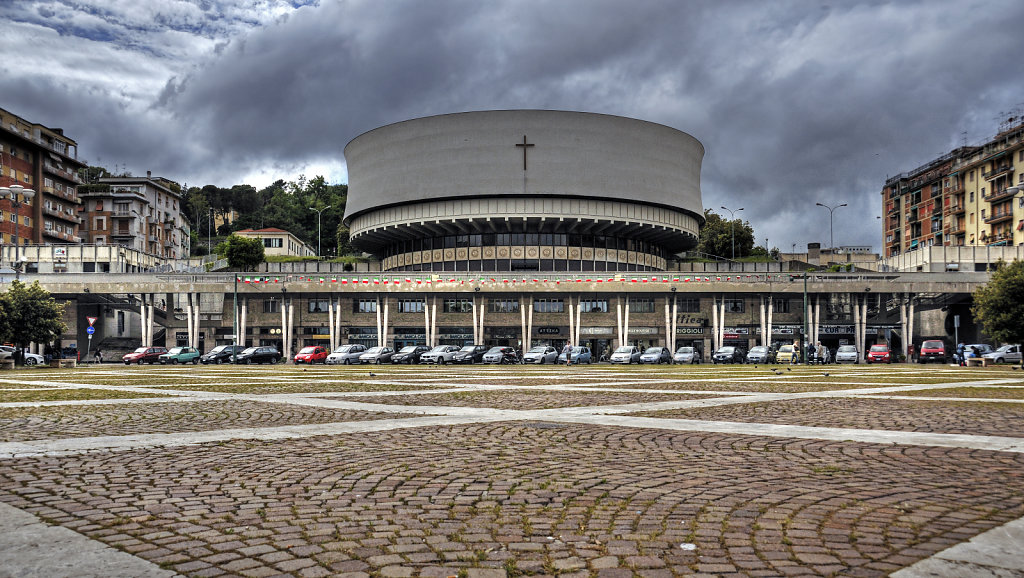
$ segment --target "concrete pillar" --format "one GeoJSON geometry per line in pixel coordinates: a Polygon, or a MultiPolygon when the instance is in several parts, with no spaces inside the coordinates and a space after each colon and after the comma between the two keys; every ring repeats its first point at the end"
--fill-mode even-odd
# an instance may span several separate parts
{"type": "Polygon", "coordinates": [[[671,309],[670,298],[666,295],[665,302],[665,325],[666,333],[665,346],[674,352],[672,348],[672,328],[671,309]]]}
{"type": "Polygon", "coordinates": [[[573,302],[572,296],[568,294],[567,299],[568,303],[566,308],[568,315],[568,330],[569,334],[567,337],[568,342],[570,345],[574,344],[574,334],[575,322],[573,302]]]}
{"type": "Polygon", "coordinates": [[[852,318],[854,326],[854,345],[859,354],[863,349],[862,344],[863,335],[860,330],[860,315],[859,296],[855,296],[854,294],[848,293],[847,298],[850,303],[852,314],[852,318]]]}
{"type": "Polygon", "coordinates": [[[152,347],[154,340],[154,326],[155,304],[155,294],[149,294],[149,303],[147,309],[147,338],[146,340],[147,346],[152,347]]]}
{"type": "Polygon", "coordinates": [[[620,295],[617,297],[616,308],[617,332],[618,342],[617,346],[621,346],[624,344],[623,325],[622,296],[620,295]]]}
{"type": "Polygon", "coordinates": [[[719,338],[718,336],[719,347],[724,346],[725,323],[726,315],[726,297],[723,293],[721,300],[720,307],[721,307],[719,319],[719,338]]]}
{"type": "Polygon", "coordinates": [[[623,340],[622,345],[628,344],[629,340],[629,318],[630,314],[629,301],[629,296],[628,292],[625,296],[624,312],[623,333],[623,340]]]}
{"type": "Polygon", "coordinates": [[[820,313],[821,315],[820,307],[821,295],[816,295],[814,302],[814,325],[813,327],[814,339],[815,346],[820,339],[820,313]]]}
{"type": "Polygon", "coordinates": [[[528,296],[527,326],[526,341],[524,347],[524,352],[532,347],[532,338],[533,316],[534,308],[532,294],[528,296]]]}
{"type": "Polygon", "coordinates": [[[437,330],[437,297],[433,295],[432,300],[431,325],[431,329],[430,333],[431,343],[427,344],[431,347],[438,345],[437,330]]]}
{"type": "Polygon", "coordinates": [[[907,341],[908,347],[912,344],[915,331],[915,325],[914,321],[915,315],[915,299],[913,294],[907,294],[909,295],[908,299],[909,303],[908,320],[907,341]]]}
{"type": "Polygon", "coordinates": [[[719,315],[718,298],[712,294],[713,303],[712,310],[712,353],[719,349],[719,315]]]}
{"type": "Polygon", "coordinates": [[[140,308],[140,344],[143,348],[149,346],[146,340],[147,336],[147,299],[146,294],[140,294],[141,301],[140,308]]]}
{"type": "Polygon", "coordinates": [[[383,298],[384,307],[382,324],[383,332],[382,341],[381,346],[387,346],[389,341],[389,300],[386,295],[383,298]]]}
{"type": "Polygon", "coordinates": [[[526,294],[520,294],[519,301],[520,301],[521,325],[521,340],[520,347],[526,347],[528,332],[526,318],[526,306],[527,298],[526,294]]]}
{"type": "Polygon", "coordinates": [[[773,327],[773,322],[774,300],[773,295],[769,294],[767,298],[767,310],[766,333],[766,345],[772,345],[773,327]]]}
{"type": "Polygon", "coordinates": [[[481,296],[480,302],[479,317],[479,334],[478,341],[475,342],[475,344],[485,344],[485,322],[486,300],[484,296],[481,296]]]}
{"type": "Polygon", "coordinates": [[[380,295],[378,294],[376,297],[376,305],[375,309],[376,317],[377,342],[377,346],[379,347],[383,346],[382,319],[382,307],[380,295]]]}
{"type": "Polygon", "coordinates": [[[430,347],[432,342],[431,335],[430,310],[429,304],[424,296],[424,321],[425,325],[424,329],[425,339],[425,346],[430,347]]]}
{"type": "Polygon", "coordinates": [[[670,338],[671,344],[670,348],[673,353],[677,350],[678,318],[678,301],[677,296],[674,292],[672,295],[672,311],[671,318],[672,320],[670,333],[671,337],[670,338]]]}
{"type": "Polygon", "coordinates": [[[899,296],[899,301],[902,345],[901,347],[901,351],[904,357],[908,354],[908,346],[907,305],[907,300],[905,294],[900,293],[899,296]]]}
{"type": "Polygon", "coordinates": [[[335,316],[335,312],[334,299],[329,296],[328,299],[328,318],[329,340],[329,350],[332,351],[337,347],[336,331],[334,322],[335,316]]]}
{"type": "MultiPolygon", "coordinates": [[[[193,312],[194,318],[193,322],[195,341],[195,347],[199,347],[200,336],[201,332],[201,294],[195,294],[195,304],[193,308],[193,312]]],[[[213,345],[212,340],[211,341],[211,345],[213,345]]]]}
{"type": "Polygon", "coordinates": [[[582,312],[581,307],[581,303],[578,298],[577,302],[575,331],[573,335],[573,345],[580,345],[581,322],[582,312]]]}
{"type": "Polygon", "coordinates": [[[336,299],[335,331],[336,339],[337,340],[336,347],[341,345],[342,338],[341,337],[341,322],[342,318],[341,314],[342,308],[342,300],[340,295],[336,299]]]}
{"type": "Polygon", "coordinates": [[[287,355],[288,346],[288,328],[287,299],[283,293],[280,307],[281,313],[281,339],[282,337],[281,353],[287,363],[288,358],[287,355]]]}
{"type": "Polygon", "coordinates": [[[286,346],[287,352],[287,362],[291,363],[293,354],[292,348],[294,339],[294,299],[290,298],[288,300],[288,317],[287,338],[288,338],[286,346]]]}
{"type": "Polygon", "coordinates": [[[188,342],[190,346],[195,347],[197,342],[195,334],[192,298],[192,293],[186,294],[185,307],[188,342]]]}
{"type": "Polygon", "coordinates": [[[247,326],[247,298],[241,297],[239,333],[236,337],[236,342],[244,347],[246,346],[247,326]]]}
{"type": "Polygon", "coordinates": [[[760,315],[759,322],[759,326],[761,334],[761,345],[768,345],[768,339],[766,323],[766,311],[765,296],[760,296],[759,311],[760,315]]]}

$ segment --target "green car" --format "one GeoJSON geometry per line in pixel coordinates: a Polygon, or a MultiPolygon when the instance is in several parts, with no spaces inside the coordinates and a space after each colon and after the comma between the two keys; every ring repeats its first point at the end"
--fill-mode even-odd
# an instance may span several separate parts
{"type": "Polygon", "coordinates": [[[167,353],[160,355],[159,359],[160,363],[165,364],[191,363],[198,364],[201,353],[195,347],[172,347],[167,353]]]}

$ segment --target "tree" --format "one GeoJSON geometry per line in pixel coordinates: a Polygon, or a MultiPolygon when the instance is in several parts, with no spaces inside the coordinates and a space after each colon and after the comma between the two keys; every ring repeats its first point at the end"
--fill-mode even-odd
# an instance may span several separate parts
{"type": "Polygon", "coordinates": [[[1000,262],[988,283],[974,292],[971,310],[976,320],[984,327],[984,331],[994,339],[1002,343],[1016,344],[1024,342],[1024,288],[1024,261],[1015,261],[1009,265],[1000,262]]]}
{"type": "Polygon", "coordinates": [[[23,349],[31,343],[53,343],[67,328],[62,319],[66,304],[58,304],[49,293],[36,282],[29,286],[15,279],[7,292],[0,294],[0,315],[3,319],[0,323],[0,341],[8,341],[23,349]]]}
{"type": "Polygon", "coordinates": [[[229,267],[242,271],[253,271],[265,259],[263,242],[259,239],[250,239],[231,234],[226,241],[217,247],[218,253],[228,260],[229,267]]]}
{"type": "Polygon", "coordinates": [[[710,209],[706,209],[704,213],[706,221],[700,232],[697,250],[707,254],[727,258],[732,258],[733,236],[735,234],[735,254],[737,258],[750,255],[754,245],[754,232],[749,222],[745,222],[740,219],[726,220],[710,209]]]}

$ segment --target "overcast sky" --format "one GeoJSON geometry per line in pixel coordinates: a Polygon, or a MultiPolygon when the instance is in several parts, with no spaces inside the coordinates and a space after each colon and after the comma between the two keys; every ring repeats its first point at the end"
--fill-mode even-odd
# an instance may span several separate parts
{"type": "Polygon", "coordinates": [[[140,175],[146,171],[191,185],[267,185],[275,179],[322,175],[334,184],[348,181],[342,150],[351,138],[378,126],[417,117],[470,110],[537,108],[607,113],[657,122],[690,133],[705,145],[701,190],[705,208],[743,208],[761,244],[803,250],[807,242],[829,243],[829,213],[814,203],[850,204],[835,211],[835,245],[881,245],[880,192],[887,177],[916,167],[966,142],[973,143],[996,134],[1000,123],[1024,108],[1024,3],[1019,0],[932,0],[887,2],[748,0],[508,0],[2,0],[0,14],[5,24],[0,40],[1,107],[45,126],[64,128],[87,162],[140,175]]]}

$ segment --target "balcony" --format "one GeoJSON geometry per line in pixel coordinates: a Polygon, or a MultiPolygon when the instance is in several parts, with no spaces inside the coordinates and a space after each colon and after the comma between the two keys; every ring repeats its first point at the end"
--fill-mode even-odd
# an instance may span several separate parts
{"type": "Polygon", "coordinates": [[[983,173],[982,177],[987,180],[992,180],[1006,174],[1012,173],[1014,169],[1013,168],[1012,164],[1006,164],[995,168],[987,173],[983,173]]]}
{"type": "Polygon", "coordinates": [[[64,169],[55,165],[50,162],[43,162],[43,169],[50,173],[70,181],[81,184],[82,181],[78,174],[64,169]]]}
{"type": "Polygon", "coordinates": [[[1019,192],[1017,188],[1013,187],[1007,187],[999,190],[994,190],[982,197],[984,201],[992,203],[1011,198],[1019,192]]]}
{"type": "Polygon", "coordinates": [[[76,223],[80,223],[82,221],[74,214],[66,211],[62,211],[55,209],[44,207],[43,210],[44,214],[49,216],[54,217],[67,221],[76,223]]]}
{"type": "Polygon", "coordinates": [[[44,228],[43,234],[44,236],[58,239],[64,241],[68,242],[72,242],[75,237],[71,234],[55,231],[57,230],[45,230],[44,228]]]}
{"type": "Polygon", "coordinates": [[[119,229],[117,230],[112,230],[110,233],[110,237],[113,239],[134,239],[136,235],[129,230],[125,229],[119,229]]]}
{"type": "Polygon", "coordinates": [[[990,245],[1004,245],[1012,243],[1013,237],[1012,232],[1002,232],[998,234],[987,236],[983,236],[980,238],[981,242],[990,245]]]}
{"type": "Polygon", "coordinates": [[[1013,210],[1007,210],[1005,211],[1001,211],[995,212],[991,215],[984,219],[984,223],[989,224],[993,224],[1013,219],[1013,210]]]}

